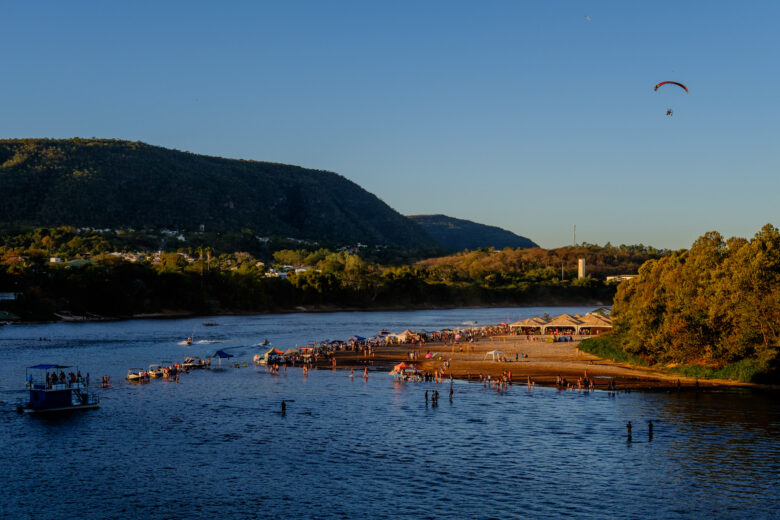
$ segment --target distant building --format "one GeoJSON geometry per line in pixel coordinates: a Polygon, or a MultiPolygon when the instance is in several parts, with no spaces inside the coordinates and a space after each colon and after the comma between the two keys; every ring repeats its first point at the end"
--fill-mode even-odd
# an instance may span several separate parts
{"type": "Polygon", "coordinates": [[[585,258],[581,258],[579,259],[578,260],[578,278],[581,279],[586,277],[586,265],[585,258]]]}
{"type": "Polygon", "coordinates": [[[614,282],[618,283],[626,280],[630,280],[638,275],[632,274],[630,275],[623,275],[607,276],[606,278],[606,282],[614,282]]]}

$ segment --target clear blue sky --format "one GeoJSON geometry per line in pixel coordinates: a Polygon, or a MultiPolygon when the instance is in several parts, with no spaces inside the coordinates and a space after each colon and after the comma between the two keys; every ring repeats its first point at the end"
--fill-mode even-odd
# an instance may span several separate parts
{"type": "Polygon", "coordinates": [[[780,2],[599,1],[448,1],[110,2],[31,2],[0,0],[0,49],[2,53],[0,137],[98,137],[127,139],[204,154],[287,163],[339,172],[405,214],[440,213],[503,227],[551,248],[570,243],[575,223],[578,241],[683,248],[706,231],[717,230],[726,236],[751,236],[768,222],[780,224],[780,2]],[[664,80],[681,81],[690,87],[690,96],[672,85],[653,91],[654,84],[664,80]]]}

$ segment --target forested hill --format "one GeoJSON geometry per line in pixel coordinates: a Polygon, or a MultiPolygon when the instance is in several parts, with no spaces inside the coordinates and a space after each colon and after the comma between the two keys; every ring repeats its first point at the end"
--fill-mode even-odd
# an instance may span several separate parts
{"type": "Polygon", "coordinates": [[[493,247],[497,249],[502,249],[506,247],[517,248],[531,248],[539,246],[529,239],[498,227],[481,224],[470,221],[438,214],[436,215],[413,215],[408,218],[421,225],[433,238],[437,240],[440,246],[450,251],[461,251],[466,249],[473,250],[488,247],[493,247]]]}
{"type": "Polygon", "coordinates": [[[335,173],[281,164],[204,156],[129,141],[75,138],[66,140],[30,139],[0,140],[0,225],[12,223],[41,227],[64,225],[100,228],[163,228],[193,231],[204,225],[207,231],[234,231],[249,229],[258,236],[271,235],[346,243],[386,244],[408,247],[428,247],[436,245],[423,229],[356,184],[335,173]]]}

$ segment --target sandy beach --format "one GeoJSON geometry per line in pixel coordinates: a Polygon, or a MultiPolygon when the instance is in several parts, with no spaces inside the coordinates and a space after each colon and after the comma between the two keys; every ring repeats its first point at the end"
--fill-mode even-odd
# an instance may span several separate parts
{"type": "MultiPolygon", "coordinates": [[[[557,376],[561,376],[574,383],[585,374],[594,379],[596,388],[606,390],[613,377],[618,390],[637,389],[676,389],[678,384],[684,388],[696,388],[697,380],[662,371],[612,362],[581,351],[577,347],[580,341],[562,342],[529,341],[523,336],[506,335],[483,338],[472,343],[445,344],[436,341],[421,345],[407,344],[378,347],[370,357],[358,352],[340,352],[336,354],[337,366],[363,366],[367,360],[375,365],[390,367],[395,363],[403,361],[413,364],[421,370],[432,372],[443,368],[446,360],[450,367],[444,370],[446,379],[451,374],[454,378],[478,380],[480,375],[497,377],[508,371],[514,384],[525,384],[530,376],[539,385],[552,386],[556,384],[557,376]],[[494,350],[501,351],[506,361],[494,361],[485,355],[494,350]],[[431,359],[424,358],[428,352],[439,354],[431,359]],[[416,360],[410,361],[410,351],[416,353],[416,360]]],[[[698,380],[699,387],[734,386],[755,386],[748,383],[726,380],[698,380]]]]}

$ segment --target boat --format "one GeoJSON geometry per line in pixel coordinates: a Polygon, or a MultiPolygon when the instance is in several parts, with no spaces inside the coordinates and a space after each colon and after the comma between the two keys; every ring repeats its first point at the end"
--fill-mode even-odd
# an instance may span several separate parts
{"type": "Polygon", "coordinates": [[[149,376],[148,372],[141,368],[129,368],[127,374],[125,378],[129,381],[132,382],[143,382],[148,380],[149,376]]]}
{"type": "Polygon", "coordinates": [[[58,313],[53,313],[53,315],[57,317],[61,320],[67,322],[80,322],[87,321],[87,317],[85,316],[74,315],[68,311],[62,311],[58,313]]]}
{"type": "Polygon", "coordinates": [[[89,393],[83,381],[71,372],[68,378],[63,371],[71,366],[51,364],[39,364],[26,369],[26,385],[29,392],[29,401],[18,406],[17,411],[34,414],[65,412],[98,408],[99,400],[97,396],[89,393]]]}
{"type": "Polygon", "coordinates": [[[199,369],[206,368],[206,363],[198,357],[191,356],[185,358],[182,364],[182,368],[187,369],[199,369]]]}
{"type": "Polygon", "coordinates": [[[151,364],[148,369],[148,373],[151,378],[158,378],[163,377],[164,373],[163,369],[162,369],[161,365],[157,364],[151,364]]]}
{"type": "Polygon", "coordinates": [[[217,326],[218,324],[217,322],[209,320],[210,321],[205,321],[201,324],[204,326],[217,326]]]}

